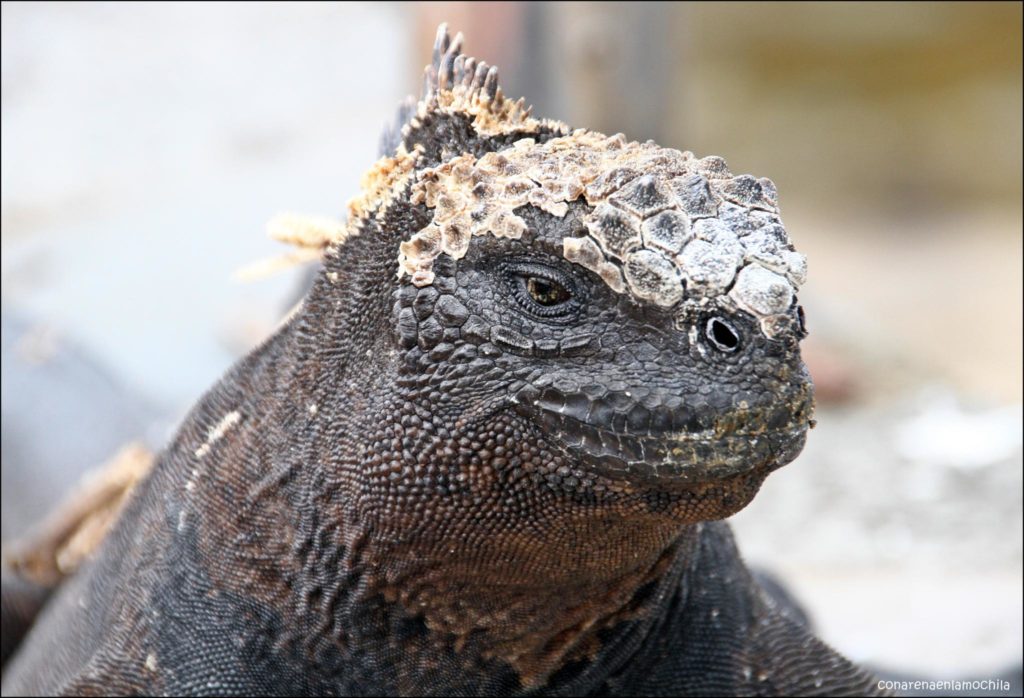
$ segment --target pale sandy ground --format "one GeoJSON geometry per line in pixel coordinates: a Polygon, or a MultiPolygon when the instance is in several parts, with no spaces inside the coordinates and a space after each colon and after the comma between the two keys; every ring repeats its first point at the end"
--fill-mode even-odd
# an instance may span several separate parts
{"type": "MultiPolygon", "coordinates": [[[[283,251],[263,236],[264,221],[283,209],[337,216],[375,153],[377,132],[400,96],[417,84],[405,39],[407,6],[211,7],[200,15],[187,7],[3,5],[2,263],[4,303],[81,342],[137,390],[179,414],[243,351],[272,326],[296,280],[294,273],[254,285],[238,285],[229,278],[240,265],[283,251]]],[[[897,221],[845,214],[838,220],[796,203],[787,216],[789,228],[811,261],[812,279],[803,293],[815,337],[856,375],[860,398],[844,407],[823,409],[804,456],[770,478],[758,500],[735,518],[737,536],[748,559],[781,573],[808,606],[826,640],[857,659],[935,675],[989,672],[1021,659],[1020,215],[989,210],[956,219],[897,221]],[[899,294],[873,280],[896,275],[906,283],[899,294]],[[941,302],[944,313],[927,312],[941,302]]]]}

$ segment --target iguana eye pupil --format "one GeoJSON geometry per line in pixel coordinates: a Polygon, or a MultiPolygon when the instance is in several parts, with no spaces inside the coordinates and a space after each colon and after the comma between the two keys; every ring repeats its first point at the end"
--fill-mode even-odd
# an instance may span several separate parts
{"type": "Polygon", "coordinates": [[[570,299],[571,295],[561,284],[550,280],[538,277],[529,277],[527,280],[527,290],[533,300],[543,306],[554,306],[565,302],[570,299]]]}

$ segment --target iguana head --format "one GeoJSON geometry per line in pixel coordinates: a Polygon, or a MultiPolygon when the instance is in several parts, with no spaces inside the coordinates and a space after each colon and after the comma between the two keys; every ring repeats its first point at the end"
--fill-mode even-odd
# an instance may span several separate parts
{"type": "Polygon", "coordinates": [[[471,480],[491,478],[506,495],[524,481],[577,501],[611,501],[665,511],[681,522],[726,517],[746,504],[769,472],[793,459],[802,447],[812,411],[812,389],[797,346],[805,331],[796,293],[807,271],[803,256],[794,251],[779,217],[775,187],[768,179],[731,175],[724,161],[532,118],[521,101],[509,101],[498,87],[496,70],[461,54],[461,35],[452,40],[442,26],[420,102],[403,105],[398,126],[384,135],[384,156],[364,179],[364,192],[351,202],[347,233],[328,250],[325,281],[314,290],[310,302],[330,303],[342,286],[366,300],[366,308],[349,308],[344,322],[378,326],[367,360],[377,362],[368,429],[376,472],[362,473],[368,482],[383,477],[389,486],[454,492],[471,480]],[[387,318],[374,316],[374,293],[389,298],[387,318]],[[352,280],[352,264],[362,264],[360,282],[352,280]]]}

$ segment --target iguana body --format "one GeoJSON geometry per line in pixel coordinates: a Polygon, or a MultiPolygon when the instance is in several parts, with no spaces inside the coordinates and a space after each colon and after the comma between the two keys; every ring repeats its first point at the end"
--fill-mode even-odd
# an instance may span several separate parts
{"type": "Polygon", "coordinates": [[[815,639],[751,579],[721,519],[747,505],[768,473],[793,459],[802,447],[812,408],[811,386],[798,352],[803,318],[794,294],[805,272],[779,221],[771,182],[730,175],[722,161],[539,121],[501,95],[494,71],[465,57],[442,29],[422,101],[403,110],[401,127],[385,137],[386,155],[368,175],[344,233],[329,241],[322,270],[300,308],[275,335],[236,366],[197,404],[92,561],[61,588],[5,673],[4,693],[685,695],[689,694],[872,693],[876,681],[815,639]]]}

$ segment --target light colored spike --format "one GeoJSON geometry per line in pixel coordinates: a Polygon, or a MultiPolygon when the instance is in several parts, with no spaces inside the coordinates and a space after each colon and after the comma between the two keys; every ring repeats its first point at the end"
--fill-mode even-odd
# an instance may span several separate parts
{"type": "Polygon", "coordinates": [[[267,234],[273,239],[301,248],[321,250],[345,237],[346,233],[346,228],[343,222],[331,218],[310,216],[291,213],[284,213],[276,216],[267,223],[267,234]]]}
{"type": "Polygon", "coordinates": [[[484,61],[479,61],[473,80],[472,87],[477,88],[482,88],[488,73],[489,65],[484,61]]]}
{"type": "Polygon", "coordinates": [[[487,73],[483,84],[483,88],[486,94],[492,99],[494,98],[498,87],[498,70],[497,66],[491,66],[487,73]]]}
{"type": "Polygon", "coordinates": [[[268,258],[262,259],[235,270],[232,274],[232,280],[241,283],[249,283],[263,280],[276,275],[289,269],[321,259],[323,252],[318,249],[299,249],[292,252],[268,258]]]}
{"type": "Polygon", "coordinates": [[[460,55],[462,52],[462,48],[464,41],[464,37],[462,33],[458,32],[448,48],[448,53],[455,55],[460,55]]]}
{"type": "Polygon", "coordinates": [[[274,217],[267,223],[267,232],[271,238],[299,248],[289,253],[257,261],[235,271],[231,276],[235,281],[246,282],[261,280],[296,266],[320,259],[330,245],[342,242],[348,235],[346,226],[340,221],[325,217],[306,216],[287,212],[274,217]]]}
{"type": "Polygon", "coordinates": [[[469,57],[463,56],[464,60],[464,72],[462,80],[462,85],[467,88],[472,84],[476,67],[476,59],[469,57]]]}
{"type": "Polygon", "coordinates": [[[450,41],[447,23],[442,23],[438,28],[433,48],[432,63],[435,65],[439,64],[441,56],[447,51],[450,41]]]}
{"type": "Polygon", "coordinates": [[[437,71],[437,82],[439,90],[449,89],[453,84],[453,74],[455,55],[449,52],[444,54],[441,59],[437,71]]]}

